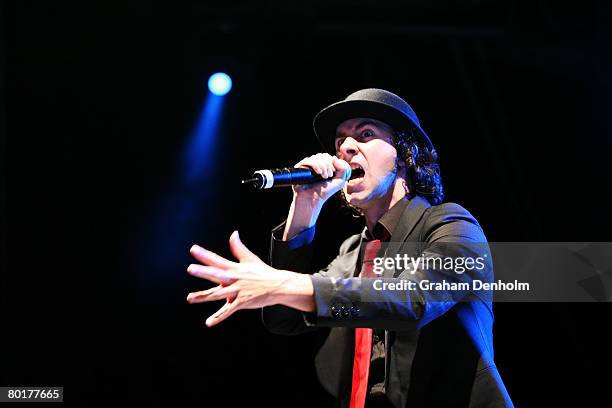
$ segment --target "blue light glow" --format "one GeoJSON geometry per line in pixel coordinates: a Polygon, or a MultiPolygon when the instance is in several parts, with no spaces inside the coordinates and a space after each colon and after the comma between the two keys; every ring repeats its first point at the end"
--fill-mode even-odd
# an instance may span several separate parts
{"type": "Polygon", "coordinates": [[[217,143],[219,138],[219,127],[222,121],[222,109],[225,98],[212,94],[208,94],[202,110],[184,149],[184,154],[182,162],[183,166],[183,180],[188,185],[201,185],[205,178],[207,173],[215,169],[216,159],[219,155],[217,143]]]}
{"type": "Polygon", "coordinates": [[[219,72],[212,75],[211,76],[208,81],[208,87],[211,92],[215,95],[222,96],[226,94],[231,90],[232,86],[232,80],[227,74],[219,72]]]}
{"type": "MultiPolygon", "coordinates": [[[[149,288],[159,287],[166,294],[171,284],[184,289],[185,278],[177,279],[177,265],[192,263],[188,250],[192,243],[197,242],[209,234],[213,238],[217,232],[214,220],[219,220],[222,200],[220,196],[220,180],[223,180],[222,169],[227,169],[227,164],[223,165],[225,159],[223,140],[224,105],[230,102],[224,97],[203,91],[205,100],[199,114],[194,117],[195,121],[192,130],[185,141],[180,158],[178,172],[172,179],[174,183],[165,190],[153,207],[150,221],[143,230],[141,241],[142,249],[136,253],[146,253],[150,256],[134,256],[134,269],[141,271],[139,285],[149,288]]],[[[143,299],[151,299],[151,292],[144,291],[143,299]]]]}

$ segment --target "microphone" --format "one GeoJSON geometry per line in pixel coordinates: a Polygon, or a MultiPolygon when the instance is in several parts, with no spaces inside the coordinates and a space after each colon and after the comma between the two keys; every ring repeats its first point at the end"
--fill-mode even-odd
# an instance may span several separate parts
{"type": "MultiPolygon", "coordinates": [[[[282,168],[278,169],[262,170],[255,171],[251,179],[242,180],[242,184],[249,184],[258,189],[268,189],[274,187],[283,187],[301,184],[311,184],[331,179],[332,178],[324,179],[312,169],[306,168],[282,168]]],[[[358,168],[351,171],[349,166],[348,174],[350,179],[362,176],[364,173],[363,169],[358,168]]]]}

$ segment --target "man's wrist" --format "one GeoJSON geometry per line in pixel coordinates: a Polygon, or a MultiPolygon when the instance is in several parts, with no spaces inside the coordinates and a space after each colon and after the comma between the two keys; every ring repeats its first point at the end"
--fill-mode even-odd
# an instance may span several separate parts
{"type": "Polygon", "coordinates": [[[307,312],[311,312],[315,310],[314,303],[314,288],[311,280],[310,275],[286,271],[287,274],[282,283],[273,295],[278,300],[275,303],[283,305],[307,312]]]}
{"type": "Polygon", "coordinates": [[[285,230],[283,236],[283,240],[287,241],[304,231],[311,228],[315,225],[321,210],[324,203],[322,200],[313,197],[312,195],[308,196],[300,195],[296,193],[292,202],[285,230]]]}

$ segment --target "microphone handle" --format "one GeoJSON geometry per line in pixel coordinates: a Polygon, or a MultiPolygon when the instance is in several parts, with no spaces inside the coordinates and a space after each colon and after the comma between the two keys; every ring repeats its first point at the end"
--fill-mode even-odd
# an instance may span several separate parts
{"type": "Polygon", "coordinates": [[[243,184],[250,184],[259,189],[266,189],[274,187],[284,187],[299,184],[311,184],[325,180],[313,170],[306,168],[279,168],[281,169],[261,170],[254,172],[253,177],[250,179],[242,181],[243,184]]]}
{"type": "Polygon", "coordinates": [[[274,187],[283,187],[301,184],[311,184],[325,180],[312,169],[304,168],[283,168],[272,170],[274,178],[274,182],[273,180],[274,187]]]}

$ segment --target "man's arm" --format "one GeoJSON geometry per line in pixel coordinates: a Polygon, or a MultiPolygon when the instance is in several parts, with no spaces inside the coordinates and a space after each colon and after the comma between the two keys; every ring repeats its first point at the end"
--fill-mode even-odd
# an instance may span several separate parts
{"type": "MultiPolygon", "coordinates": [[[[190,265],[188,271],[196,276],[218,283],[217,287],[204,291],[190,294],[187,299],[191,304],[225,299],[227,303],[206,321],[208,326],[216,325],[238,310],[247,309],[273,307],[267,310],[272,311],[274,332],[295,334],[308,328],[321,326],[340,327],[368,327],[395,330],[420,327],[444,313],[459,301],[489,301],[490,293],[473,293],[469,290],[442,289],[434,293],[421,287],[419,283],[427,280],[440,281],[447,278],[451,283],[469,283],[476,279],[487,281],[493,279],[490,254],[485,269],[479,270],[470,269],[461,274],[438,267],[418,267],[415,271],[405,270],[396,278],[373,279],[369,278],[341,278],[342,272],[349,263],[354,265],[347,253],[339,255],[329,267],[329,274],[325,270],[311,276],[302,276],[298,273],[274,268],[264,263],[240,242],[236,232],[230,239],[230,249],[239,262],[233,262],[195,245],[191,252],[203,265],[190,265]],[[404,281],[417,283],[415,290],[378,290],[376,286],[384,282],[396,284],[404,281]],[[312,306],[308,297],[312,296],[306,278],[311,280],[315,299],[314,313],[308,313],[312,306]]],[[[488,246],[479,225],[468,212],[457,205],[441,205],[429,218],[426,238],[428,242],[423,254],[426,258],[443,257],[480,257],[488,254],[488,246]]]]}

